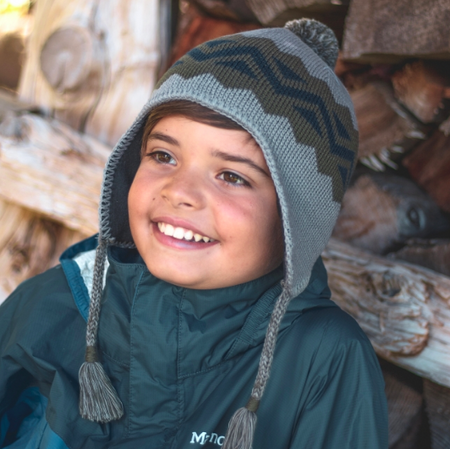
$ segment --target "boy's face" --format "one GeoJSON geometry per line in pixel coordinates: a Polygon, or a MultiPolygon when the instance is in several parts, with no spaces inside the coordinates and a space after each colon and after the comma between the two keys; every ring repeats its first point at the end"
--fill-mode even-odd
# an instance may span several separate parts
{"type": "Polygon", "coordinates": [[[281,264],[284,253],[281,220],[277,211],[277,200],[275,188],[261,150],[248,132],[220,129],[179,116],[170,116],[160,120],[151,132],[141,163],[129,192],[128,203],[131,232],[135,243],[150,272],[159,278],[179,286],[197,289],[211,289],[235,285],[255,279],[273,270],[281,264]]]}

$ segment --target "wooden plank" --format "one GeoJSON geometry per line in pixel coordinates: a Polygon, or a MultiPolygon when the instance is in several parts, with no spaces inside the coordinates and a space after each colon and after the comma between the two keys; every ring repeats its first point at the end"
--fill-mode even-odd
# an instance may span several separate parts
{"type": "Polygon", "coordinates": [[[98,204],[101,187],[103,168],[110,152],[110,149],[89,136],[81,135],[65,125],[53,119],[45,119],[33,114],[15,115],[11,113],[0,125],[0,196],[8,201],[37,212],[62,223],[68,227],[88,235],[96,232],[98,228],[98,204]]]}
{"type": "Polygon", "coordinates": [[[331,238],[322,256],[328,272],[332,298],[340,307],[356,319],[371,341],[377,354],[397,365],[407,369],[438,384],[450,387],[450,278],[421,267],[372,255],[331,238]]]}

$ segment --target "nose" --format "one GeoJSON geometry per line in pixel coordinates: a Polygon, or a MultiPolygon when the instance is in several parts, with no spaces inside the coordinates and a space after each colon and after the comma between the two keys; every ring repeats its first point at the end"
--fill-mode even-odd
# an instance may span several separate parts
{"type": "Polygon", "coordinates": [[[187,169],[179,170],[170,177],[166,182],[161,191],[161,196],[175,208],[186,208],[199,209],[204,206],[204,196],[203,185],[200,174],[193,168],[187,169]]]}

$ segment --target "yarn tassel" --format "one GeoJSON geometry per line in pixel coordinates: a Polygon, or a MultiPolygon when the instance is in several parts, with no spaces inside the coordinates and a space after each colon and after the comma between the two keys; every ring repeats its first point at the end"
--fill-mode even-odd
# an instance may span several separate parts
{"type": "Polygon", "coordinates": [[[123,405],[118,396],[109,378],[98,360],[96,348],[92,346],[87,346],[86,351],[85,361],[80,368],[79,373],[80,396],[79,405],[80,413],[83,418],[93,421],[104,423],[114,420],[120,419],[123,415],[123,405]]]}
{"type": "Polygon", "coordinates": [[[259,400],[255,398],[251,397],[246,406],[239,409],[233,415],[229,423],[227,433],[223,444],[222,449],[252,449],[253,441],[257,420],[256,412],[259,405],[259,400]]]}

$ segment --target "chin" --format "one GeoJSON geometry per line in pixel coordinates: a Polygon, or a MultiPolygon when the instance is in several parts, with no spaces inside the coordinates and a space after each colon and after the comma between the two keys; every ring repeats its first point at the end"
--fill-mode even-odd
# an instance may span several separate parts
{"type": "Polygon", "coordinates": [[[179,269],[164,270],[160,270],[156,269],[152,270],[151,267],[148,267],[150,272],[156,277],[168,283],[184,288],[190,288],[194,289],[198,288],[202,288],[197,286],[202,284],[201,279],[194,275],[189,275],[184,272],[181,274],[179,269]],[[177,275],[173,276],[175,272],[177,275]]]}

